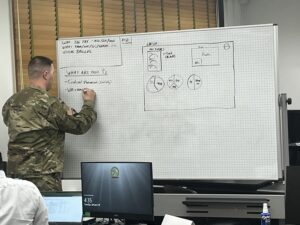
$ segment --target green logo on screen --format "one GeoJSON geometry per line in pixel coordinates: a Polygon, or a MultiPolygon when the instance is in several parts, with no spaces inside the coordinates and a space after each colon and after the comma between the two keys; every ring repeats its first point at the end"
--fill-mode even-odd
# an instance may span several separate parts
{"type": "Polygon", "coordinates": [[[111,170],[111,177],[114,178],[118,178],[119,176],[119,169],[116,167],[112,167],[111,170]]]}
{"type": "Polygon", "coordinates": [[[83,213],[83,217],[90,217],[91,215],[91,213],[86,211],[86,212],[83,213]]]}

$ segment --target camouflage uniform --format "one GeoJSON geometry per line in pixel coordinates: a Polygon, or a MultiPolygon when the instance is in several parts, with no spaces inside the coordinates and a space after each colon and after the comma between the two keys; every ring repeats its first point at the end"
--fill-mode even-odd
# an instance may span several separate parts
{"type": "Polygon", "coordinates": [[[68,108],[67,105],[55,97],[50,96],[47,92],[39,89],[31,88],[26,88],[10,97],[4,105],[2,111],[4,123],[8,126],[9,137],[8,150],[8,176],[21,178],[29,180],[36,184],[40,191],[61,191],[61,181],[60,175],[63,171],[64,153],[64,148],[65,132],[75,134],[82,134],[88,131],[88,130],[96,120],[97,115],[93,108],[95,103],[92,101],[85,101],[80,112],[68,117],[66,112],[68,108]]]}

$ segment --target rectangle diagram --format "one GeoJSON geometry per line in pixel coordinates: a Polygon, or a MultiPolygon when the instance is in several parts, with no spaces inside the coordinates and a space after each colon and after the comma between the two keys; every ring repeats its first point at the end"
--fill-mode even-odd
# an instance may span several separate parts
{"type": "Polygon", "coordinates": [[[229,42],[209,43],[185,44],[143,47],[144,67],[144,89],[145,97],[144,99],[145,111],[160,110],[179,110],[209,108],[235,108],[235,90],[234,86],[235,82],[234,59],[234,41],[227,41],[229,42]]]}
{"type": "Polygon", "coordinates": [[[122,54],[120,42],[120,37],[97,37],[99,38],[89,39],[88,38],[69,40],[63,40],[58,43],[57,48],[63,58],[60,63],[60,68],[77,67],[104,67],[121,66],[123,61],[122,58],[122,54]]]}

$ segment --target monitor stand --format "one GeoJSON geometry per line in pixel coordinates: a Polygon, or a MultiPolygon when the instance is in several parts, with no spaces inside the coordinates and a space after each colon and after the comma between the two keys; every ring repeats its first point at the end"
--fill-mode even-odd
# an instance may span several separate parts
{"type": "Polygon", "coordinates": [[[140,223],[136,220],[127,220],[129,219],[125,220],[124,225],[139,225],[142,223],[140,223]]]}
{"type": "Polygon", "coordinates": [[[110,225],[145,225],[144,223],[140,223],[136,220],[131,220],[125,219],[127,220],[121,220],[117,219],[117,220],[110,218],[108,223],[105,224],[110,225]]]}
{"type": "Polygon", "coordinates": [[[86,221],[85,221],[81,224],[86,225],[147,225],[147,223],[141,223],[136,220],[123,220],[111,218],[106,218],[106,220],[97,220],[100,218],[94,218],[94,219],[86,221]]]}

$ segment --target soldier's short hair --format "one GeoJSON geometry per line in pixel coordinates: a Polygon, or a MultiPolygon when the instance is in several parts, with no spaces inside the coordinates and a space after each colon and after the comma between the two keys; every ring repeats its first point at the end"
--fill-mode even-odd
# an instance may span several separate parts
{"type": "Polygon", "coordinates": [[[54,62],[50,59],[44,56],[34,56],[30,61],[28,65],[28,75],[30,79],[39,77],[42,73],[42,72],[46,70],[50,71],[51,67],[51,66],[53,63],[54,62]]]}

